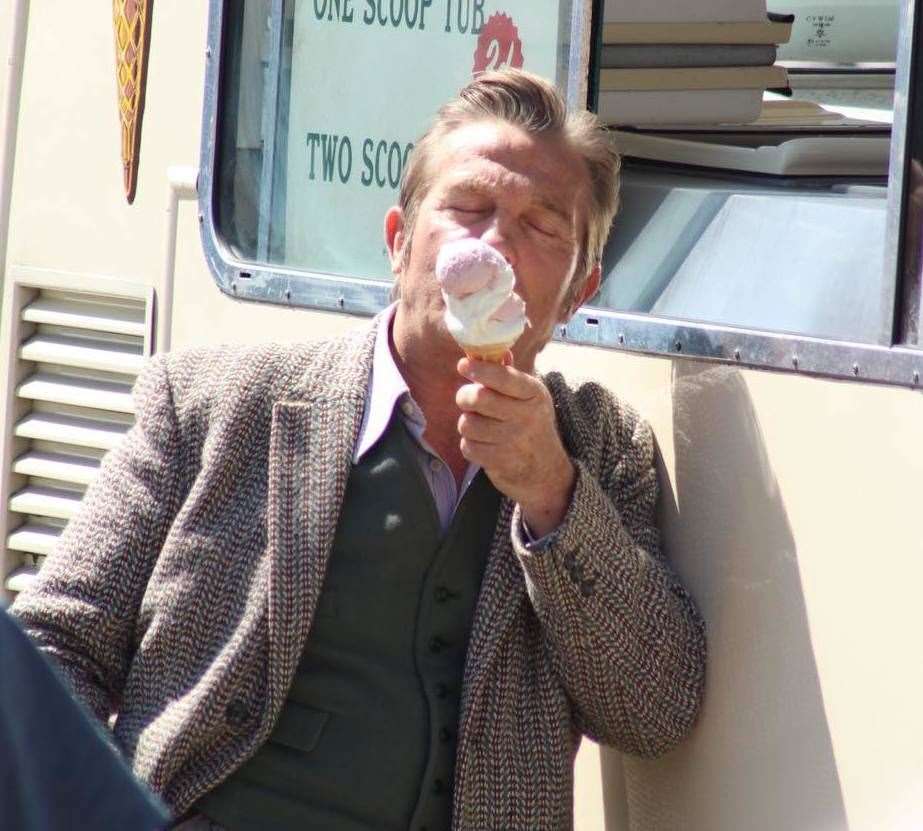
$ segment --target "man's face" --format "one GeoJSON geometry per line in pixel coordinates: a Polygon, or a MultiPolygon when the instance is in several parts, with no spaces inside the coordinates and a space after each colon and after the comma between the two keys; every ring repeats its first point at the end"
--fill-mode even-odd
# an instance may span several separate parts
{"type": "Polygon", "coordinates": [[[405,240],[402,232],[388,233],[393,269],[400,280],[402,304],[421,332],[433,333],[444,342],[450,338],[443,323],[444,303],[435,276],[435,262],[441,246],[447,242],[470,237],[481,239],[498,249],[512,265],[516,276],[515,290],[525,300],[529,326],[513,349],[517,366],[530,369],[536,354],[551,337],[554,325],[569,314],[564,302],[575,271],[586,226],[584,207],[590,186],[584,163],[561,139],[531,135],[511,125],[494,121],[483,121],[466,125],[447,135],[430,160],[431,185],[418,210],[409,259],[403,262],[400,256],[405,240]]]}

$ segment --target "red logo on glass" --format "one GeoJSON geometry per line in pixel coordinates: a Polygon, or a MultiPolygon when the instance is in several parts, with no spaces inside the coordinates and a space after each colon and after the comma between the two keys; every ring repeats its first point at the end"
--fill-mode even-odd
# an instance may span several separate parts
{"type": "Polygon", "coordinates": [[[474,58],[473,74],[476,75],[482,72],[500,69],[505,67],[522,68],[524,62],[521,41],[517,28],[510,17],[503,13],[496,13],[491,16],[483,26],[479,35],[474,58]]]}

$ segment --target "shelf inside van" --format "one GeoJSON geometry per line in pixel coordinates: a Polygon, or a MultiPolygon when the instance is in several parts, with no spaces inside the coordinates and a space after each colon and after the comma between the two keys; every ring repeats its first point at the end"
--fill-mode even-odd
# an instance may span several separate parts
{"type": "Polygon", "coordinates": [[[617,145],[622,155],[634,158],[690,166],[783,176],[887,176],[891,137],[886,133],[875,135],[794,135],[787,133],[675,133],[663,134],[614,131],[617,145]]]}

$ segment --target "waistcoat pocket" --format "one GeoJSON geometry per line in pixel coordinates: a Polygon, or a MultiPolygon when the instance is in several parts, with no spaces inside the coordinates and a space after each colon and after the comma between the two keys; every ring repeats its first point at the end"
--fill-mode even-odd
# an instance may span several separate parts
{"type": "Polygon", "coordinates": [[[300,705],[290,701],[283,709],[271,735],[271,741],[305,753],[311,752],[316,746],[329,718],[329,713],[300,705]]]}

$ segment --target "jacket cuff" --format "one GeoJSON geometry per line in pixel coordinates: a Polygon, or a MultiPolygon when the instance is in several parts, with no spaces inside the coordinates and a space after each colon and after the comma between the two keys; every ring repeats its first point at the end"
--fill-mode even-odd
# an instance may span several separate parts
{"type": "MultiPolygon", "coordinates": [[[[587,515],[597,511],[600,496],[608,503],[608,499],[599,492],[599,485],[586,469],[582,462],[575,459],[576,477],[570,503],[561,522],[555,530],[533,542],[527,531],[522,516],[521,507],[517,504],[514,509],[512,525],[512,542],[514,551],[522,563],[530,583],[534,580],[541,582],[542,575],[547,569],[556,567],[571,570],[579,549],[589,547],[592,551],[595,547],[588,539],[592,525],[584,521],[587,515]]],[[[609,511],[613,510],[611,504],[606,504],[609,511]]]]}

